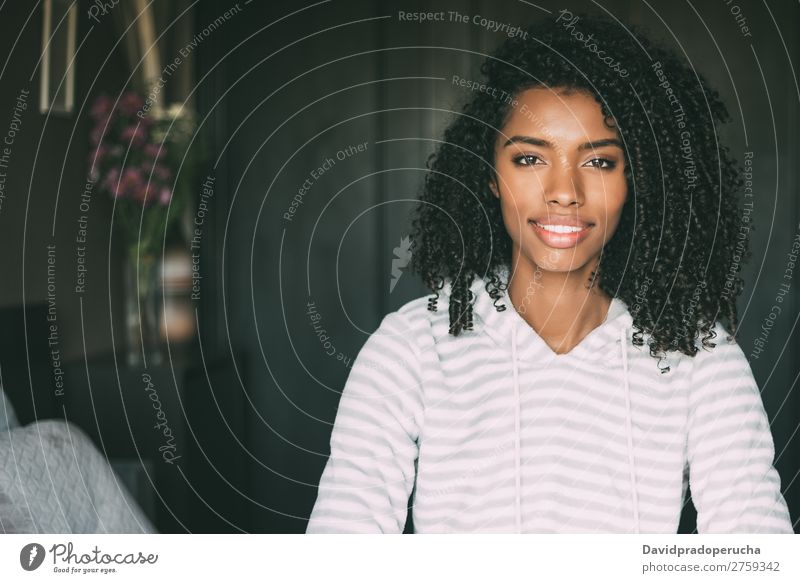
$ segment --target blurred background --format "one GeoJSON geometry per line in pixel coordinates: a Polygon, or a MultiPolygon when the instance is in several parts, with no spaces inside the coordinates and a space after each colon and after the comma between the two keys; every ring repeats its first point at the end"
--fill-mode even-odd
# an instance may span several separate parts
{"type": "MultiPolygon", "coordinates": [[[[0,379],[18,428],[46,419],[68,419],[88,435],[158,532],[303,532],[329,450],[328,442],[340,393],[357,352],[385,314],[426,292],[414,275],[407,272],[409,213],[420,191],[426,161],[447,123],[470,95],[452,76],[477,80],[479,63],[504,37],[481,20],[524,26],[562,10],[604,12],[648,28],[652,36],[674,47],[724,95],[733,119],[721,137],[741,163],[751,152],[754,207],[753,257],[745,269],[739,340],[753,367],[772,425],[782,486],[795,525],[800,517],[797,299],[791,250],[798,231],[798,3],[747,0],[650,3],[643,1],[379,1],[137,0],[13,0],[0,6],[0,379]],[[792,278],[763,352],[753,358],[753,348],[788,272],[792,278]],[[399,12],[456,12],[467,18],[420,23],[401,20],[399,12]],[[315,323],[308,317],[309,305],[321,316],[315,323]]],[[[680,531],[694,531],[693,507],[688,503],[680,531]]]]}

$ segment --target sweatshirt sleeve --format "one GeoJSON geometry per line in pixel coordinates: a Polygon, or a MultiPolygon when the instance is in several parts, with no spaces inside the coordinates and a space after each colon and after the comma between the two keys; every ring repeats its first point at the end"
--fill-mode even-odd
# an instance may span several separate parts
{"type": "Polygon", "coordinates": [[[415,482],[422,390],[418,351],[409,340],[411,333],[405,316],[397,311],[387,315],[359,352],[343,389],[330,440],[330,455],[321,476],[317,498],[307,525],[306,533],[402,533],[407,515],[409,498],[415,482]]]}
{"type": "Polygon", "coordinates": [[[696,508],[698,533],[793,533],[789,511],[780,489],[780,478],[773,464],[775,452],[769,421],[762,403],[761,395],[748,362],[737,342],[727,342],[728,332],[717,322],[714,349],[700,349],[692,376],[689,400],[688,458],[692,499],[696,508]]]}

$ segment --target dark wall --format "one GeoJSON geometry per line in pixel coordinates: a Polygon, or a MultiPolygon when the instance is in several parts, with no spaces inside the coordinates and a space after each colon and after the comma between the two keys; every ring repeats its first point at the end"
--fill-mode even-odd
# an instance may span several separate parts
{"type": "Polygon", "coordinates": [[[85,292],[79,296],[74,290],[77,280],[76,240],[81,198],[86,183],[90,128],[86,114],[91,98],[101,90],[116,90],[125,84],[127,73],[121,49],[112,50],[118,39],[110,25],[92,27],[83,10],[78,10],[77,43],[80,47],[75,63],[75,112],[70,115],[39,113],[39,82],[42,39],[42,7],[22,2],[14,2],[6,6],[0,19],[0,52],[4,60],[0,73],[0,141],[8,135],[18,96],[24,91],[29,91],[18,131],[14,134],[0,215],[0,305],[8,306],[45,301],[48,297],[47,280],[48,258],[47,245],[55,245],[56,282],[54,292],[59,332],[59,348],[64,359],[111,350],[109,296],[120,296],[119,248],[115,242],[108,247],[112,201],[99,195],[92,195],[87,226],[87,272],[85,292]]]}
{"type": "MultiPolygon", "coordinates": [[[[397,21],[398,10],[456,10],[522,25],[565,7],[564,2],[327,2],[305,10],[295,3],[250,3],[213,33],[200,49],[200,106],[214,135],[217,187],[213,215],[215,227],[204,247],[206,310],[205,344],[221,353],[233,349],[248,354],[249,448],[255,461],[252,465],[253,529],[262,532],[303,532],[326,458],[331,426],[350,362],[384,315],[426,291],[410,274],[403,275],[391,293],[389,286],[393,252],[409,229],[408,214],[422,182],[425,162],[450,117],[468,95],[450,82],[453,75],[475,79],[482,56],[504,37],[470,24],[444,23],[417,24],[397,21]],[[311,327],[305,308],[312,300],[339,359],[329,355],[311,327]],[[283,217],[305,180],[312,180],[290,221],[283,217]],[[337,161],[336,152],[363,142],[366,150],[337,161]],[[329,158],[335,161],[315,179],[310,175],[329,158]]],[[[721,137],[739,160],[752,150],[755,193],[753,259],[744,272],[748,287],[741,301],[741,344],[749,355],[787,267],[787,255],[797,231],[798,86],[790,64],[798,58],[797,5],[738,2],[752,36],[745,36],[727,6],[722,2],[659,3],[657,15],[644,2],[601,2],[610,13],[649,26],[653,34],[676,47],[722,92],[734,118],[721,137]]],[[[773,424],[780,473],[794,521],[800,516],[800,488],[796,479],[800,454],[795,434],[800,408],[793,386],[798,372],[796,324],[797,297],[793,286],[765,353],[751,361],[773,424]]],[[[197,19],[198,31],[225,11],[227,4],[202,2],[197,19]]],[[[570,9],[599,10],[591,2],[570,2],[570,9]]]]}

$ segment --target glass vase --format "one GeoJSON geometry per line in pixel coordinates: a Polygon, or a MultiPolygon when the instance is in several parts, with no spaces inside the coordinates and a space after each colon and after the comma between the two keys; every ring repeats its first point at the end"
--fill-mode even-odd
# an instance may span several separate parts
{"type": "Polygon", "coordinates": [[[143,254],[129,253],[125,269],[125,311],[126,333],[126,359],[129,366],[146,366],[157,365],[163,362],[163,348],[160,338],[161,295],[160,262],[155,254],[143,254]]]}

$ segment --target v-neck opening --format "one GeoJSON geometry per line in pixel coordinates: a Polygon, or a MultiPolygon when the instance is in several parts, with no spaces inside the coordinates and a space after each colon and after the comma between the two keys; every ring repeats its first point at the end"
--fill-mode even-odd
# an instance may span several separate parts
{"type": "Polygon", "coordinates": [[[545,340],[541,336],[519,313],[514,307],[508,295],[506,294],[508,301],[511,306],[512,315],[516,317],[516,325],[526,331],[546,354],[547,361],[567,360],[567,358],[586,351],[588,349],[593,337],[599,334],[601,329],[609,322],[609,317],[614,310],[617,298],[613,297],[610,303],[606,314],[602,322],[588,333],[569,351],[562,354],[555,352],[545,340]]]}

